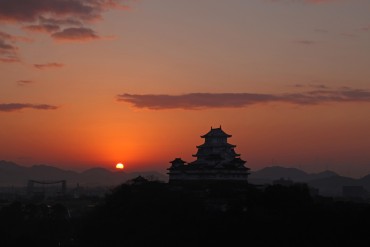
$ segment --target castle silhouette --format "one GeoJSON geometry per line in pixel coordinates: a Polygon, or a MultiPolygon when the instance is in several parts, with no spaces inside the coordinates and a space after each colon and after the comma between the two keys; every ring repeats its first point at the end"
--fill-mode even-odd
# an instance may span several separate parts
{"type": "Polygon", "coordinates": [[[168,167],[169,183],[189,181],[216,181],[220,180],[227,181],[234,181],[247,182],[247,178],[249,174],[250,169],[245,166],[246,161],[245,161],[240,158],[240,154],[237,154],[234,149],[236,145],[229,144],[227,140],[232,136],[224,132],[221,127],[217,128],[213,128],[207,133],[200,137],[206,139],[202,145],[197,146],[197,153],[192,156],[197,158],[194,162],[187,163],[180,158],[176,158],[170,162],[172,166],[168,167]]]}

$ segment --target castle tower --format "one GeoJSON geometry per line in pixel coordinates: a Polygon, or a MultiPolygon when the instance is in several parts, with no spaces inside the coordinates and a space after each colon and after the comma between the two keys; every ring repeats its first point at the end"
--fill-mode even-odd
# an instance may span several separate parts
{"type": "Polygon", "coordinates": [[[197,153],[192,156],[197,158],[194,162],[187,163],[179,158],[177,158],[169,163],[173,164],[169,169],[169,182],[196,180],[217,180],[240,181],[247,182],[247,178],[249,174],[249,169],[243,165],[247,162],[240,158],[240,154],[237,154],[234,149],[236,146],[228,143],[228,138],[232,137],[221,129],[223,128],[212,128],[212,126],[210,131],[200,137],[204,139],[204,143],[196,147],[198,148],[197,153]]]}

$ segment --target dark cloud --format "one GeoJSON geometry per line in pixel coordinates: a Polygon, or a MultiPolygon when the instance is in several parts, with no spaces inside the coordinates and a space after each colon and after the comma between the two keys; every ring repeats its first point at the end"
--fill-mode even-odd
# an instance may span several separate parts
{"type": "Polygon", "coordinates": [[[30,84],[34,83],[34,81],[30,80],[18,80],[17,83],[19,86],[29,85],[30,84]]]}
{"type": "Polygon", "coordinates": [[[60,63],[56,63],[54,62],[53,63],[39,64],[34,64],[34,67],[39,69],[54,68],[59,68],[64,67],[64,64],[60,63]]]}
{"type": "Polygon", "coordinates": [[[29,31],[35,32],[39,32],[54,33],[60,31],[61,27],[64,26],[82,26],[83,24],[82,22],[76,19],[72,18],[47,18],[40,16],[37,24],[35,24],[24,26],[22,28],[29,31]]]}
{"type": "Polygon", "coordinates": [[[120,7],[119,1],[111,0],[0,0],[0,21],[13,22],[33,22],[39,19],[40,16],[46,18],[46,16],[67,17],[71,16],[83,20],[89,20],[100,19],[103,11],[120,7]]]}
{"type": "Polygon", "coordinates": [[[8,33],[0,31],[0,40],[6,40],[13,43],[18,41],[23,42],[32,42],[33,40],[27,37],[21,36],[12,35],[8,33]]]}
{"type": "Polygon", "coordinates": [[[29,109],[46,110],[55,110],[59,108],[59,107],[51,105],[43,104],[33,104],[15,103],[2,103],[4,104],[0,104],[0,112],[11,112],[18,111],[24,109],[31,108],[29,109]]]}
{"type": "Polygon", "coordinates": [[[293,85],[292,86],[292,87],[299,88],[305,88],[320,89],[329,89],[329,87],[323,84],[295,84],[293,85]]]}
{"type": "Polygon", "coordinates": [[[41,24],[37,25],[32,25],[24,26],[23,29],[34,32],[42,32],[51,33],[56,32],[60,30],[60,26],[59,25],[49,24],[41,24]]]}
{"type": "Polygon", "coordinates": [[[39,21],[41,24],[58,25],[65,25],[78,26],[82,26],[83,24],[82,22],[76,19],[70,17],[68,18],[58,18],[60,19],[52,18],[46,18],[41,16],[39,17],[39,21]]]}
{"type": "Polygon", "coordinates": [[[24,42],[31,42],[32,40],[26,37],[12,35],[8,33],[0,31],[0,62],[8,62],[6,63],[15,62],[19,62],[21,61],[19,55],[19,49],[17,45],[16,47],[16,43],[17,41],[24,42]]]}
{"type": "MultiPolygon", "coordinates": [[[[127,9],[127,6],[123,4],[133,0],[0,0],[0,23],[13,24],[20,27],[25,30],[33,32],[41,32],[50,34],[55,40],[82,41],[89,41],[98,39],[99,37],[93,29],[85,26],[92,25],[97,21],[102,20],[102,16],[104,12],[114,9],[127,9]]],[[[0,31],[0,62],[21,62],[17,47],[14,43],[20,41],[26,41],[20,39],[21,37],[12,36],[0,31]]]]}
{"type": "Polygon", "coordinates": [[[255,104],[280,102],[303,105],[313,105],[333,102],[370,102],[370,92],[365,90],[342,88],[338,90],[325,90],[323,88],[320,90],[314,90],[300,93],[274,94],[235,93],[193,93],[178,95],[155,95],[149,94],[145,95],[131,94],[122,94],[117,96],[117,101],[125,102],[130,104],[137,108],[144,108],[156,110],[167,109],[183,109],[196,110],[212,108],[240,108],[255,104]]]}
{"type": "Polygon", "coordinates": [[[7,40],[1,39],[1,36],[0,39],[0,61],[3,62],[20,62],[20,59],[18,53],[18,47],[8,42],[7,40]]]}
{"type": "Polygon", "coordinates": [[[52,37],[57,40],[62,41],[87,41],[101,38],[92,30],[93,29],[80,27],[78,28],[68,28],[56,33],[52,34],[52,37]]]}
{"type": "Polygon", "coordinates": [[[256,103],[272,101],[276,100],[274,95],[262,94],[238,93],[223,93],[219,94],[205,93],[189,93],[191,94],[175,95],[142,95],[126,94],[118,95],[118,101],[121,101],[133,104],[136,108],[163,109],[172,109],[176,108],[189,109],[217,108],[221,108],[225,107],[230,108],[242,107],[256,103]]]}

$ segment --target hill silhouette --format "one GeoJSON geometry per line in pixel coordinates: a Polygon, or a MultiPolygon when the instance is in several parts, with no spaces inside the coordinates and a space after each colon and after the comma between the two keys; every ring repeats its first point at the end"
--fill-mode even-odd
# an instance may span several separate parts
{"type": "Polygon", "coordinates": [[[13,162],[1,160],[0,163],[0,187],[12,186],[21,187],[27,185],[28,180],[39,180],[43,181],[60,180],[67,180],[67,184],[78,184],[82,186],[113,186],[118,185],[139,175],[164,181],[168,180],[166,176],[160,173],[154,171],[138,172],[131,173],[110,171],[110,170],[100,167],[91,168],[81,172],[66,170],[47,165],[36,165],[29,167],[21,166],[13,162]]]}
{"type": "Polygon", "coordinates": [[[329,196],[342,196],[342,190],[344,186],[363,186],[364,190],[370,191],[370,175],[365,176],[359,179],[352,178],[338,175],[338,174],[332,171],[325,171],[318,173],[308,173],[304,171],[300,170],[296,168],[289,168],[278,166],[274,166],[268,167],[252,172],[249,177],[249,182],[253,184],[271,184],[275,181],[281,179],[285,179],[290,180],[293,182],[299,182],[308,184],[311,187],[318,189],[320,195],[329,196]]]}
{"type": "MultiPolygon", "coordinates": [[[[153,171],[127,173],[122,171],[118,172],[109,170],[102,167],[94,167],[81,172],[67,170],[47,165],[34,165],[30,167],[22,166],[10,161],[1,160],[0,163],[0,187],[10,187],[8,186],[25,187],[29,179],[42,181],[59,180],[67,180],[67,185],[77,185],[90,187],[105,186],[116,186],[140,175],[151,179],[152,180],[168,181],[167,175],[153,171]]],[[[310,187],[318,189],[320,195],[329,196],[341,196],[343,186],[362,186],[365,190],[370,191],[370,174],[358,179],[342,176],[332,171],[325,171],[317,173],[308,173],[296,168],[290,168],[279,166],[272,166],[259,169],[261,170],[252,171],[248,178],[249,183],[258,185],[271,184],[275,181],[283,178],[294,182],[307,183],[310,187]]]]}

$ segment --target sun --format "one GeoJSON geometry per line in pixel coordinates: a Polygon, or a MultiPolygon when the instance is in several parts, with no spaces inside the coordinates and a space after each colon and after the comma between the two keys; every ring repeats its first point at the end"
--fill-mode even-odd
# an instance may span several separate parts
{"type": "Polygon", "coordinates": [[[120,170],[124,169],[124,165],[121,163],[117,163],[116,165],[116,169],[120,170]]]}

